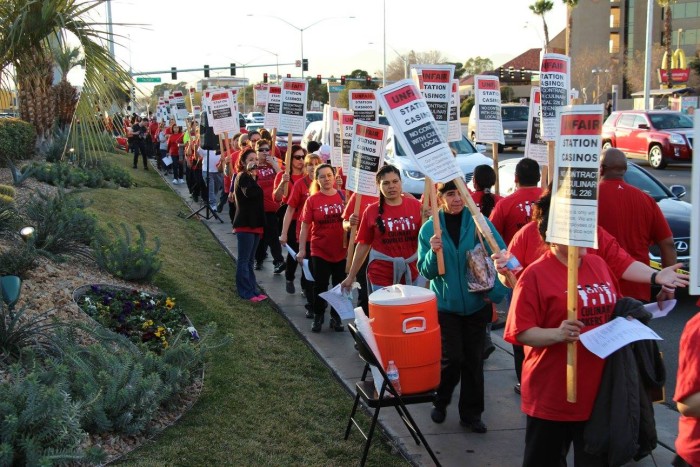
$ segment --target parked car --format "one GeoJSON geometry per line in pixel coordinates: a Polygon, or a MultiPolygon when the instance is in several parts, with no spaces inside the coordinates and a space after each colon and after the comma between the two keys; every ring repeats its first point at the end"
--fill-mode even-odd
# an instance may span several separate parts
{"type": "MultiPolygon", "coordinates": [[[[425,181],[425,175],[419,171],[412,159],[408,157],[399,143],[395,140],[393,128],[389,127],[387,138],[387,146],[384,158],[384,163],[395,165],[401,172],[404,191],[409,192],[418,198],[423,195],[425,181]]],[[[474,168],[478,165],[493,163],[492,159],[481,154],[477,149],[463,134],[462,140],[449,143],[450,147],[457,155],[458,163],[466,177],[467,181],[471,180],[474,168]]],[[[311,123],[306,130],[302,142],[302,147],[312,140],[320,143],[323,138],[323,121],[311,123]]],[[[380,116],[380,123],[389,124],[385,117],[380,116]]]]}
{"type": "Polygon", "coordinates": [[[263,123],[247,123],[245,126],[245,128],[248,132],[253,131],[258,131],[262,128],[264,127],[263,123]]]}
{"type": "Polygon", "coordinates": [[[323,112],[313,111],[309,111],[307,112],[306,113],[306,121],[307,127],[311,122],[322,121],[323,119],[323,112]]]}
{"type": "Polygon", "coordinates": [[[613,112],[606,120],[603,126],[602,135],[603,148],[614,147],[623,151],[628,157],[633,158],[647,160],[650,166],[656,169],[664,169],[668,163],[681,162],[688,163],[692,161],[693,145],[693,122],[689,116],[675,111],[621,111],[613,112]]]}
{"type": "MultiPolygon", "coordinates": [[[[520,104],[501,104],[501,114],[505,145],[499,144],[498,149],[501,153],[505,147],[511,147],[513,150],[525,145],[527,130],[529,111],[529,106],[520,104]]],[[[476,134],[477,120],[476,113],[478,105],[474,105],[470,113],[467,132],[472,142],[476,143],[476,134]]]]}
{"type": "MultiPolygon", "coordinates": [[[[281,131],[277,131],[276,136],[276,145],[283,153],[286,151],[288,144],[288,133],[281,131]]],[[[292,138],[292,144],[300,145],[302,142],[302,135],[294,134],[292,138]]]]}
{"type": "MultiPolygon", "coordinates": [[[[674,185],[667,187],[649,172],[633,162],[628,162],[628,168],[624,178],[626,182],[640,189],[653,198],[658,204],[672,231],[678,259],[684,265],[683,269],[688,270],[690,254],[690,224],[691,204],[681,200],[686,195],[686,188],[681,185],[674,185]]],[[[512,193],[515,189],[514,177],[516,164],[523,158],[515,158],[499,162],[499,189],[501,196],[506,196],[512,193]]],[[[652,267],[660,268],[660,251],[654,244],[649,251],[650,260],[658,264],[652,263],[652,267]]],[[[470,190],[474,187],[470,185],[470,190]]]]}
{"type": "Polygon", "coordinates": [[[264,121],[264,117],[263,113],[259,112],[250,112],[244,116],[247,123],[263,123],[264,121]]]}

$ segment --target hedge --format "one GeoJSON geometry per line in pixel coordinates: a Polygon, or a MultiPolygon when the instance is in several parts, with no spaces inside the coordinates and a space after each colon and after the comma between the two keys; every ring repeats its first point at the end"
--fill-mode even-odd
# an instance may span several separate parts
{"type": "Polygon", "coordinates": [[[0,166],[5,166],[8,158],[13,161],[17,161],[30,158],[34,153],[37,135],[34,127],[29,123],[19,119],[13,118],[0,119],[0,166]]]}

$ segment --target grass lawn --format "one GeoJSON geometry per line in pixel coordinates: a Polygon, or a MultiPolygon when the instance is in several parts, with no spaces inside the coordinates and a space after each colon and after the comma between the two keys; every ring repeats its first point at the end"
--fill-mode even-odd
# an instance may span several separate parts
{"type": "MultiPolygon", "coordinates": [[[[266,303],[253,304],[239,299],[235,291],[235,265],[202,223],[177,214],[189,214],[189,210],[154,170],[131,169],[131,156],[122,153],[107,156],[132,172],[137,186],[130,189],[102,189],[81,191],[81,196],[94,202],[89,210],[98,217],[100,225],[126,223],[131,226],[142,224],[151,243],[154,236],[160,237],[163,266],[154,284],[175,298],[199,329],[207,322],[217,322],[219,331],[232,336],[232,344],[214,351],[207,364],[204,389],[200,399],[176,424],[126,457],[122,464],[133,465],[354,465],[359,461],[364,441],[355,430],[348,441],[342,440],[352,400],[327,367],[290,327],[286,320],[266,303]]],[[[382,436],[377,433],[368,459],[375,466],[407,465],[400,455],[394,455],[382,436]]]]}

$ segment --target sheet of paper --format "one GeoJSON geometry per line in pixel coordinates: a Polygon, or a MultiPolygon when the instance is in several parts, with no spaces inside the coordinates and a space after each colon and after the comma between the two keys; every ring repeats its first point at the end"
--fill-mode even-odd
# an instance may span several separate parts
{"type": "Polygon", "coordinates": [[[352,319],[355,317],[353,304],[351,295],[343,292],[339,283],[329,291],[321,293],[318,295],[329,303],[338,313],[342,319],[352,319]]]}
{"type": "Polygon", "coordinates": [[[667,316],[670,311],[676,306],[677,300],[673,299],[662,302],[662,306],[660,309],[657,302],[654,302],[644,305],[644,308],[648,311],[652,313],[652,319],[661,318],[667,316]]]}
{"type": "Polygon", "coordinates": [[[590,351],[601,358],[605,358],[617,350],[630,343],[642,340],[664,340],[650,328],[635,319],[628,319],[619,317],[590,331],[581,334],[580,339],[582,344],[590,351]]]}
{"type": "MultiPolygon", "coordinates": [[[[309,281],[313,282],[314,280],[309,267],[309,259],[304,259],[302,263],[302,268],[305,278],[309,281]]],[[[286,243],[285,248],[295,261],[297,257],[297,253],[286,243]]]]}

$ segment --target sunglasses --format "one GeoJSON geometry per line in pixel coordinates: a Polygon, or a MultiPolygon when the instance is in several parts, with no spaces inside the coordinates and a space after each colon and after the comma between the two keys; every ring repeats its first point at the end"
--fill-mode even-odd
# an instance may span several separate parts
{"type": "Polygon", "coordinates": [[[270,152],[270,148],[260,148],[256,151],[261,152],[270,152]]]}
{"type": "Polygon", "coordinates": [[[306,157],[303,155],[294,155],[296,156],[292,156],[294,160],[302,160],[306,157]]]}

